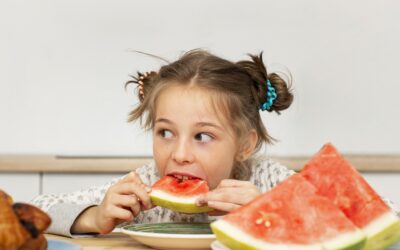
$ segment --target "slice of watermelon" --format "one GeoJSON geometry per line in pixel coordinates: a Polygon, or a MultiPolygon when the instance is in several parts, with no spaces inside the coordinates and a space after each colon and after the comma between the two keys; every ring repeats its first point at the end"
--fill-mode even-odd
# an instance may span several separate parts
{"type": "Polygon", "coordinates": [[[400,220],[391,210],[360,174],[340,154],[332,144],[326,144],[304,167],[301,171],[302,175],[317,188],[319,194],[326,197],[330,200],[357,226],[365,233],[368,239],[365,249],[377,250],[384,249],[395,242],[400,239],[400,220]]]}
{"type": "Polygon", "coordinates": [[[180,180],[172,176],[164,176],[152,186],[152,190],[150,194],[151,199],[153,204],[159,206],[163,207],[168,208],[174,211],[186,213],[199,213],[208,212],[214,210],[206,206],[202,206],[200,207],[195,204],[196,200],[199,196],[208,192],[209,188],[207,182],[204,180],[198,179],[194,179],[180,180]]]}
{"type": "Polygon", "coordinates": [[[289,250],[314,249],[361,249],[365,242],[364,234],[330,201],[326,198],[316,194],[316,188],[299,174],[295,174],[270,191],[265,193],[251,202],[233,211],[211,225],[213,231],[220,242],[232,249],[285,249],[289,250]]]}

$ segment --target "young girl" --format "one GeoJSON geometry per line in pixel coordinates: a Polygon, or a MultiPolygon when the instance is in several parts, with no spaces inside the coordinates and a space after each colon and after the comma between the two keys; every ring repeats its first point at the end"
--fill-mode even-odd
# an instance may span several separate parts
{"type": "Polygon", "coordinates": [[[174,221],[197,222],[210,221],[213,214],[184,214],[153,206],[148,195],[152,186],[161,176],[172,175],[178,178],[197,177],[207,181],[211,191],[197,201],[198,207],[206,204],[221,214],[226,213],[245,204],[264,192],[269,190],[294,172],[264,157],[256,157],[256,154],[264,143],[271,143],[272,139],[261,120],[260,111],[274,112],[279,113],[290,106],[293,96],[286,82],[277,74],[267,72],[262,59],[262,54],[251,56],[251,60],[233,62],[225,60],[202,50],[195,50],[186,53],[178,60],[162,67],[157,71],[144,74],[139,73],[137,78],[129,82],[138,84],[138,92],[141,103],[130,114],[129,121],[144,120],[144,127],[153,131],[154,162],[139,168],[123,177],[112,181],[102,186],[93,187],[75,192],[56,195],[42,195],[33,200],[34,204],[40,207],[50,215],[53,222],[47,232],[69,236],[73,234],[94,233],[109,233],[117,226],[132,223],[150,223],[174,221]]]}

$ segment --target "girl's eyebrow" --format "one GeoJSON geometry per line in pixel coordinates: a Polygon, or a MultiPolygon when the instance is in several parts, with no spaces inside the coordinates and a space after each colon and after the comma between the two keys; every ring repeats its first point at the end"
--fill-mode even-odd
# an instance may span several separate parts
{"type": "Polygon", "coordinates": [[[209,122],[200,122],[196,123],[196,126],[201,127],[203,127],[208,126],[213,127],[217,129],[222,130],[222,128],[216,124],[209,122]]]}
{"type": "Polygon", "coordinates": [[[173,122],[165,118],[159,118],[154,122],[156,123],[160,122],[164,122],[169,124],[173,124],[173,122]]]}
{"type": "MultiPolygon", "coordinates": [[[[196,125],[198,127],[203,127],[208,126],[216,128],[216,129],[223,130],[221,127],[216,124],[215,124],[211,122],[197,122],[196,125]]],[[[154,122],[156,123],[163,122],[169,124],[174,124],[174,122],[172,122],[172,121],[165,118],[159,118],[154,122]]]]}

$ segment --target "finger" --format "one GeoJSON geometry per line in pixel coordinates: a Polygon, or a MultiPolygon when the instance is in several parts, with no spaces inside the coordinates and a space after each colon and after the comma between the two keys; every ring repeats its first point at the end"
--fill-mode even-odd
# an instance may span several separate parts
{"type": "MultiPolygon", "coordinates": [[[[198,206],[202,206],[207,205],[207,202],[211,200],[218,201],[222,201],[231,202],[235,201],[230,198],[238,195],[236,194],[238,194],[236,190],[233,190],[236,192],[230,193],[229,192],[229,188],[218,188],[214,190],[200,196],[196,199],[195,204],[198,206]]],[[[237,198],[238,200],[241,198],[237,198]]]]}
{"type": "Polygon", "coordinates": [[[234,188],[230,187],[228,188],[220,188],[216,190],[207,193],[204,198],[199,201],[200,202],[218,201],[238,204],[241,205],[245,204],[249,202],[261,194],[259,192],[257,189],[251,188],[234,188]]]}
{"type": "Polygon", "coordinates": [[[145,209],[149,209],[152,208],[150,197],[148,193],[143,187],[143,185],[135,183],[123,183],[116,187],[115,190],[118,194],[124,194],[131,195],[133,194],[137,196],[144,207],[145,209]]]}
{"type": "Polygon", "coordinates": [[[139,204],[140,205],[139,201],[136,195],[115,195],[111,198],[111,202],[113,205],[122,207],[129,208],[135,205],[135,204],[139,204]]]}
{"type": "Polygon", "coordinates": [[[130,207],[131,210],[135,218],[136,217],[137,217],[141,211],[141,207],[140,203],[136,202],[138,203],[136,203],[130,207]]]}
{"type": "Polygon", "coordinates": [[[113,206],[109,209],[108,217],[109,215],[111,218],[118,219],[125,221],[130,221],[134,219],[134,216],[130,210],[122,208],[123,207],[113,206]]]}
{"type": "Polygon", "coordinates": [[[235,180],[233,179],[225,179],[221,181],[217,187],[217,188],[228,187],[251,187],[255,185],[250,182],[246,181],[235,180]]]}
{"type": "Polygon", "coordinates": [[[198,197],[195,201],[196,206],[200,206],[199,207],[206,205],[207,203],[206,195],[201,195],[203,196],[198,197]]]}
{"type": "Polygon", "coordinates": [[[129,183],[133,182],[139,184],[148,192],[152,191],[151,190],[151,187],[143,183],[140,177],[136,172],[132,171],[126,177],[121,180],[121,183],[129,183]]]}
{"type": "Polygon", "coordinates": [[[140,178],[138,174],[134,171],[132,171],[124,177],[120,182],[122,183],[131,182],[139,183],[143,183],[140,178]]]}
{"type": "Polygon", "coordinates": [[[114,205],[119,206],[125,209],[131,210],[134,217],[137,217],[139,214],[141,210],[141,205],[139,200],[137,196],[135,195],[116,195],[113,201],[113,203],[114,205]]]}
{"type": "Polygon", "coordinates": [[[208,203],[208,207],[213,208],[213,209],[222,211],[229,212],[235,209],[240,207],[240,205],[226,202],[214,201],[209,201],[208,203]]]}

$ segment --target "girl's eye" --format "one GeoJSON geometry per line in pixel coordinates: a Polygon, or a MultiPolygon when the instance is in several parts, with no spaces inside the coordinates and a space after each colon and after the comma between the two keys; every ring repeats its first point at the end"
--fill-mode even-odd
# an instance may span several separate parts
{"type": "Polygon", "coordinates": [[[208,142],[212,140],[213,138],[209,135],[205,133],[199,133],[195,135],[195,139],[202,142],[208,142]]]}
{"type": "Polygon", "coordinates": [[[167,138],[171,138],[173,135],[171,131],[164,129],[163,129],[159,131],[159,133],[162,137],[167,138]]]}

